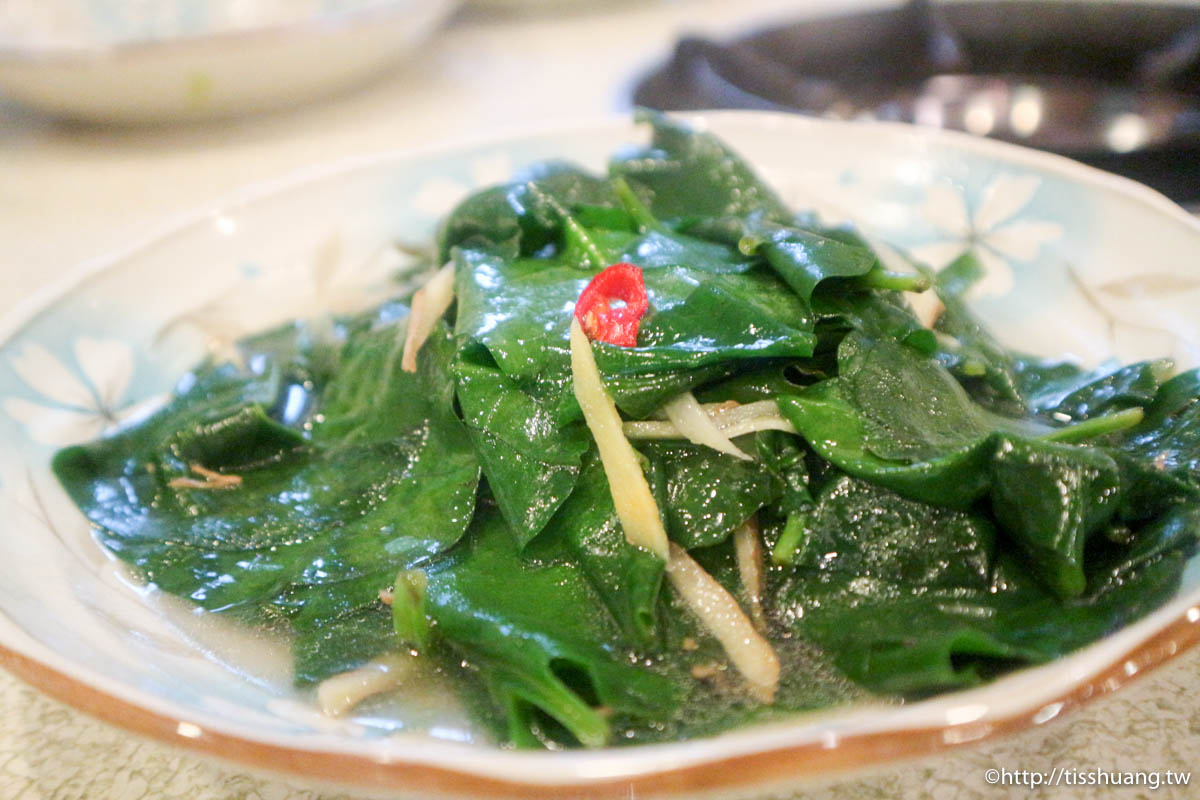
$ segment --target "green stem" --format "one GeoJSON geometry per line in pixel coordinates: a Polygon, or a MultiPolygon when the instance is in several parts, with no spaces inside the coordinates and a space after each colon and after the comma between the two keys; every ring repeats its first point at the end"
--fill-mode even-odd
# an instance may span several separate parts
{"type": "Polygon", "coordinates": [[[760,236],[749,234],[741,236],[737,243],[737,247],[740,253],[747,256],[751,256],[756,255],[758,250],[767,240],[760,236]]]}
{"type": "Polygon", "coordinates": [[[398,572],[394,585],[392,607],[394,629],[400,641],[423,652],[428,648],[430,642],[431,626],[426,611],[427,576],[423,570],[416,569],[398,572]]]}
{"type": "Polygon", "coordinates": [[[928,276],[917,273],[901,273],[890,271],[875,265],[871,270],[855,279],[859,284],[867,288],[896,291],[921,292],[928,290],[932,284],[928,276]]]}
{"type": "Polygon", "coordinates": [[[568,252],[574,254],[579,266],[600,269],[608,265],[608,261],[588,232],[574,217],[567,215],[563,218],[566,239],[568,246],[568,252]]]}
{"type": "Polygon", "coordinates": [[[792,565],[807,545],[806,515],[801,512],[794,512],[788,516],[783,532],[773,548],[771,555],[772,562],[777,565],[792,565]]]}
{"type": "Polygon", "coordinates": [[[619,176],[612,180],[615,193],[625,209],[643,233],[649,230],[661,229],[661,225],[649,209],[641,200],[624,178],[619,176]]]}
{"type": "Polygon", "coordinates": [[[1041,436],[1044,440],[1069,443],[1084,441],[1096,437],[1130,428],[1140,423],[1144,417],[1144,411],[1140,406],[1085,420],[1041,436]]]}
{"type": "Polygon", "coordinates": [[[595,748],[605,745],[610,739],[611,729],[604,717],[548,670],[545,675],[525,675],[514,673],[507,682],[511,691],[525,701],[537,707],[563,725],[583,746],[595,748]]]}

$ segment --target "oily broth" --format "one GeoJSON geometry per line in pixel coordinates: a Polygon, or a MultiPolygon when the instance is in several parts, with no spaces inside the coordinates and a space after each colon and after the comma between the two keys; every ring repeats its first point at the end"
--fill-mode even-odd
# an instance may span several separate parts
{"type": "MultiPolygon", "coordinates": [[[[192,648],[204,658],[226,670],[233,676],[285,701],[281,708],[293,709],[296,702],[311,712],[313,719],[323,717],[315,702],[315,687],[296,688],[293,681],[292,636],[285,630],[251,625],[225,614],[199,609],[187,600],[145,585],[127,573],[122,581],[133,586],[144,601],[192,648]]],[[[491,737],[478,724],[473,722],[455,687],[455,680],[444,667],[426,661],[424,668],[417,670],[400,689],[366,699],[347,715],[324,718],[341,728],[361,728],[364,735],[384,735],[400,732],[411,732],[459,742],[491,742],[491,737]]]]}
{"type": "MultiPolygon", "coordinates": [[[[495,745],[495,736],[476,718],[461,690],[469,665],[429,660],[398,689],[368,698],[345,716],[324,716],[317,707],[314,687],[297,688],[293,682],[292,637],[286,629],[251,625],[228,614],[201,610],[188,601],[141,582],[132,568],[114,559],[120,582],[131,588],[198,655],[228,671],[235,680],[244,681],[279,699],[267,702],[268,713],[279,712],[291,720],[301,717],[319,729],[341,731],[356,736],[420,735],[456,742],[495,745]]],[[[804,711],[777,711],[749,702],[738,675],[707,642],[696,655],[699,663],[713,663],[714,671],[696,679],[695,691],[705,702],[686,705],[676,717],[653,723],[622,724],[615,720],[613,745],[637,745],[707,736],[749,724],[793,718],[804,711]]],[[[853,705],[888,703],[887,699],[870,694],[839,674],[818,649],[793,637],[771,637],[782,665],[780,691],[790,695],[792,709],[808,705],[802,698],[810,697],[815,712],[853,705]]]]}

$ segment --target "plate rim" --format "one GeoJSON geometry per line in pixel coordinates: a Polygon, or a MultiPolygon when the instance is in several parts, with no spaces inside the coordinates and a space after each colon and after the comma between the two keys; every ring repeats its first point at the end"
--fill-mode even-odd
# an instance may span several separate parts
{"type": "MultiPolygon", "coordinates": [[[[294,748],[196,726],[89,685],[0,643],[0,666],[45,694],[99,720],[187,751],[237,765],[336,786],[372,790],[403,790],[450,797],[485,797],[491,800],[553,800],[569,790],[571,797],[622,800],[632,797],[691,797],[694,793],[727,790],[769,790],[771,785],[814,779],[952,751],[1028,730],[1047,721],[1036,718],[1045,703],[984,723],[896,728],[837,737],[832,747],[825,741],[761,748],[754,751],[636,771],[596,770],[553,781],[523,780],[418,760],[374,758],[367,754],[294,748]]],[[[1119,690],[1200,644],[1200,606],[1193,606],[1150,637],[1050,700],[1058,705],[1056,720],[1119,690]]],[[[537,760],[555,759],[563,753],[535,754],[537,760]]]]}
{"type": "MultiPolygon", "coordinates": [[[[1026,729],[1042,722],[1034,718],[1046,700],[976,724],[986,727],[963,737],[963,725],[893,727],[838,736],[834,747],[819,741],[744,748],[731,755],[715,753],[648,766],[577,769],[574,775],[557,774],[552,780],[521,779],[425,760],[324,748],[301,748],[191,725],[65,672],[17,645],[0,640],[0,664],[29,684],[91,716],[184,749],[247,766],[339,785],[376,789],[409,788],[425,792],[519,798],[553,797],[568,789],[584,797],[628,797],[631,791],[653,795],[720,789],[749,789],[765,783],[810,778],[945,751],[1026,729]]],[[[384,151],[323,162],[241,188],[218,202],[204,204],[173,218],[124,247],[85,261],[22,301],[0,317],[0,343],[7,343],[28,323],[92,277],[215,218],[309,185],[385,164],[438,158],[540,138],[564,136],[576,132],[616,134],[636,128],[629,114],[527,125],[425,147],[384,151]]],[[[676,116],[702,126],[747,125],[758,131],[791,127],[877,129],[887,136],[917,137],[1102,186],[1149,206],[1200,235],[1200,223],[1154,189],[1061,157],[998,141],[896,123],[843,123],[768,112],[706,112],[676,116]]],[[[1177,596],[1151,615],[1179,606],[1173,617],[1150,628],[1122,656],[1069,681],[1051,703],[1061,703],[1061,715],[1114,691],[1200,643],[1200,592],[1199,588],[1177,596]]],[[[689,743],[603,750],[599,756],[684,747],[689,743]]],[[[581,765],[600,760],[596,753],[573,759],[553,753],[548,757],[581,765]]],[[[1130,631],[1131,625],[1095,643],[1130,631]]],[[[35,648],[54,653],[35,640],[35,648]]],[[[1,609],[0,618],[13,625],[1,609]]]]}

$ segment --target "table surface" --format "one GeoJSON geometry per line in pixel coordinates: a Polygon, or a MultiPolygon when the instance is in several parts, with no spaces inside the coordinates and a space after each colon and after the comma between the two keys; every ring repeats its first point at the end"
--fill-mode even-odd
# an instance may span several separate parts
{"type": "MultiPolygon", "coordinates": [[[[679,35],[686,32],[728,37],[798,15],[827,13],[846,4],[827,0],[798,4],[793,0],[660,0],[501,11],[477,7],[462,8],[422,50],[378,79],[330,100],[268,116],[176,127],[108,128],[64,124],[0,100],[0,314],[86,259],[118,249],[192,209],[216,205],[241,187],[312,164],[372,152],[471,138],[509,127],[598,116],[628,109],[635,79],[666,56],[679,35]]],[[[987,785],[985,770],[1186,770],[1200,761],[1200,652],[1198,648],[1121,691],[1053,723],[1006,739],[814,785],[808,798],[891,797],[1003,798],[1031,796],[1026,787],[987,785]]],[[[0,671],[0,796],[9,800],[181,798],[192,800],[328,800],[353,796],[320,791],[295,782],[257,775],[136,737],[49,700],[0,671]]],[[[1109,788],[1115,797],[1200,797],[1200,790],[1151,789],[1109,788]]],[[[1096,797],[1095,788],[1063,787],[1031,793],[1039,797],[1096,797]]]]}

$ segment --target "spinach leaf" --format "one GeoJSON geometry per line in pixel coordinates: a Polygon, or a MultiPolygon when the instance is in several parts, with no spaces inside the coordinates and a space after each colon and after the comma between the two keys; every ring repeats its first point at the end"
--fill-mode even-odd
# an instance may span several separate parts
{"type": "Polygon", "coordinates": [[[762,464],[771,471],[783,488],[773,510],[786,514],[805,508],[813,502],[809,489],[810,477],[807,465],[807,452],[798,436],[778,431],[767,430],[755,434],[755,451],[762,464]]]}
{"type": "Polygon", "coordinates": [[[493,496],[522,546],[538,534],[573,490],[580,471],[581,459],[591,442],[590,434],[581,420],[562,425],[545,405],[519,388],[515,381],[493,367],[462,358],[453,366],[457,377],[457,396],[476,451],[493,496]]]}
{"type": "Polygon", "coordinates": [[[781,577],[773,588],[780,612],[797,634],[822,646],[851,678],[875,691],[920,694],[977,683],[1016,662],[1039,663],[1086,644],[1148,612],[1174,591],[1182,564],[1184,544],[1196,536],[1195,520],[1178,521],[1168,536],[1161,525],[1138,532],[1137,544],[1121,550],[1121,555],[1094,569],[1087,595],[1065,602],[1046,590],[998,546],[991,525],[979,514],[941,509],[903,499],[864,482],[845,477],[826,488],[807,520],[813,542],[804,561],[781,577]]]}
{"type": "MultiPolygon", "coordinates": [[[[815,338],[803,311],[778,280],[763,269],[710,273],[693,266],[666,266],[643,269],[652,310],[643,321],[639,347],[629,348],[595,344],[597,362],[620,408],[635,416],[644,416],[674,394],[733,371],[740,360],[811,355],[815,338]]],[[[593,273],[552,259],[507,259],[494,251],[456,250],[458,269],[458,305],[456,332],[465,341],[484,345],[502,370],[554,410],[555,419],[569,421],[577,416],[569,386],[569,352],[567,336],[575,301],[593,273]]]]}
{"type": "Polygon", "coordinates": [[[751,357],[805,357],[812,354],[815,341],[812,320],[779,281],[761,270],[739,274],[713,276],[664,310],[657,310],[645,319],[639,338],[640,350],[671,348],[697,354],[713,350],[726,358],[751,357]]]}
{"type": "Polygon", "coordinates": [[[843,338],[850,333],[856,332],[873,341],[891,340],[905,344],[926,355],[933,355],[937,349],[937,339],[933,333],[922,325],[897,292],[868,291],[844,286],[831,287],[827,292],[825,285],[819,285],[813,295],[813,309],[818,318],[816,329],[819,339],[818,352],[836,352],[843,338]]]}
{"type": "Polygon", "coordinates": [[[741,460],[706,447],[683,443],[643,443],[638,447],[650,462],[650,469],[660,482],[660,509],[670,537],[687,549],[710,546],[721,542],[760,508],[776,500],[784,489],[774,474],[761,462],[741,460]]]}
{"type": "Polygon", "coordinates": [[[595,747],[610,740],[610,726],[594,703],[624,714],[652,718],[668,715],[679,699],[674,683],[629,661],[630,641],[624,637],[580,569],[563,554],[555,559],[545,550],[537,561],[523,559],[499,514],[482,509],[463,545],[429,568],[427,606],[442,642],[458,651],[476,669],[510,719],[510,732],[518,743],[533,744],[538,740],[530,734],[529,709],[537,709],[562,725],[578,742],[595,747]]]}
{"type": "MultiPolygon", "coordinates": [[[[591,213],[595,221],[597,208],[616,212],[620,206],[610,183],[573,165],[561,162],[547,162],[531,168],[510,183],[473,194],[452,211],[443,224],[439,236],[439,253],[442,264],[449,260],[453,249],[460,246],[495,248],[512,258],[533,256],[549,247],[562,249],[566,244],[564,220],[576,212],[591,213]]],[[[600,217],[612,225],[612,213],[600,217]]]]}
{"type": "MultiPolygon", "coordinates": [[[[378,604],[378,590],[389,585],[398,568],[448,548],[462,535],[474,512],[478,466],[465,429],[450,410],[453,386],[447,369],[454,345],[445,329],[430,338],[416,374],[400,371],[398,363],[402,324],[357,331],[343,346],[342,370],[322,388],[324,419],[314,422],[311,440],[289,450],[279,449],[280,424],[265,417],[262,377],[222,367],[199,376],[148,423],[92,444],[60,451],[53,466],[65,488],[99,529],[99,537],[115,554],[138,568],[163,590],[183,595],[210,610],[237,610],[252,621],[267,622],[287,618],[304,636],[329,619],[305,611],[310,602],[330,609],[339,616],[367,611],[378,604]],[[172,479],[195,477],[185,456],[203,454],[231,464],[228,419],[238,419],[245,442],[270,442],[271,459],[262,459],[262,448],[240,467],[241,485],[227,489],[192,488],[172,479]],[[318,599],[306,593],[308,586],[323,586],[318,599]],[[231,416],[228,405],[236,399],[239,410],[231,416]]],[[[297,677],[311,681],[323,676],[301,668],[297,677]]],[[[363,651],[346,657],[359,664],[373,653],[363,651]]],[[[338,659],[322,656],[317,662],[333,663],[338,659]]]]}
{"type": "Polygon", "coordinates": [[[604,373],[621,374],[688,370],[749,358],[805,357],[812,354],[815,336],[803,327],[803,320],[793,326],[768,313],[771,285],[761,285],[746,276],[726,277],[725,281],[709,281],[666,310],[649,315],[643,324],[638,347],[621,347],[599,343],[595,346],[598,364],[604,373]]]}
{"type": "Polygon", "coordinates": [[[1119,503],[1120,484],[1118,467],[1112,459],[1099,449],[1003,437],[997,440],[991,464],[991,505],[997,520],[1006,532],[1026,553],[1032,568],[1057,595],[1064,597],[1080,596],[1086,587],[1083,560],[1085,541],[1114,515],[1119,503]]]}
{"type": "Polygon", "coordinates": [[[619,260],[630,262],[647,269],[659,267],[683,266],[706,275],[734,274],[745,272],[754,264],[754,260],[741,253],[735,248],[682,233],[659,229],[651,229],[638,236],[625,241],[619,255],[619,260]]]}
{"type": "Polygon", "coordinates": [[[852,475],[872,480],[909,498],[962,509],[987,493],[998,521],[1007,535],[1026,552],[1036,570],[1054,591],[1065,597],[1076,596],[1085,589],[1081,560],[1086,539],[1115,513],[1121,491],[1117,463],[1098,449],[1037,441],[1030,436],[1047,430],[1029,422],[1003,418],[973,404],[943,366],[894,341],[872,342],[856,334],[844,340],[841,350],[842,374],[780,401],[781,409],[818,452],[852,475]]]}
{"type": "Polygon", "coordinates": [[[400,370],[404,327],[392,324],[349,339],[340,372],[325,388],[321,420],[313,426],[312,442],[333,457],[356,457],[357,452],[390,444],[403,455],[385,462],[393,475],[386,492],[376,491],[368,497],[380,514],[396,520],[380,529],[396,535],[384,544],[389,553],[436,553],[453,544],[467,527],[473,514],[480,468],[466,428],[454,413],[455,385],[450,367],[456,344],[444,325],[439,324],[422,349],[416,374],[400,370]]]}
{"type": "Polygon", "coordinates": [[[969,309],[964,298],[966,291],[984,276],[983,267],[973,250],[967,250],[934,276],[934,289],[944,308],[933,326],[939,334],[937,359],[962,383],[975,401],[992,410],[1013,416],[1026,414],[1026,401],[1021,391],[1017,360],[986,329],[969,309]]]}
{"type": "Polygon", "coordinates": [[[827,231],[765,221],[758,214],[741,218],[730,218],[705,227],[695,226],[688,229],[691,233],[707,235],[736,247],[744,253],[760,256],[792,290],[796,297],[806,305],[811,303],[813,295],[819,284],[828,279],[862,277],[878,266],[878,260],[873,251],[858,241],[829,235],[827,231]]]}
{"type": "Polygon", "coordinates": [[[782,222],[792,218],[789,209],[744,161],[713,135],[696,131],[661,114],[645,111],[639,113],[639,119],[652,125],[653,136],[650,145],[644,148],[631,148],[617,155],[610,164],[610,173],[624,178],[634,187],[649,195],[648,205],[656,217],[669,223],[707,217],[742,216],[757,212],[782,222]]]}
{"type": "Polygon", "coordinates": [[[542,373],[565,374],[569,371],[568,332],[575,302],[594,273],[551,260],[511,259],[495,251],[459,248],[455,250],[457,312],[454,332],[460,339],[485,345],[504,374],[520,378],[532,378],[542,373]]]}
{"type": "Polygon", "coordinates": [[[799,563],[774,585],[777,606],[794,631],[830,652],[840,670],[875,691],[913,693],[979,682],[975,659],[1032,657],[970,624],[970,613],[955,614],[954,606],[967,610],[971,599],[989,586],[995,534],[991,525],[978,515],[935,508],[902,499],[885,490],[854,479],[843,478],[826,487],[806,519],[810,544],[799,563]]]}
{"type": "MultiPolygon", "coordinates": [[[[585,459],[574,491],[547,526],[546,540],[552,542],[549,547],[565,547],[578,565],[624,634],[639,647],[646,648],[653,644],[657,623],[657,606],[664,568],[662,560],[647,551],[629,544],[626,540],[614,507],[609,483],[597,453],[593,450],[585,459]]],[[[539,542],[531,546],[530,557],[537,558],[539,542]]]]}
{"type": "Polygon", "coordinates": [[[1116,445],[1122,450],[1152,463],[1159,471],[1175,476],[1200,489],[1200,370],[1192,370],[1178,375],[1164,383],[1149,406],[1141,423],[1127,432],[1116,445]]]}
{"type": "Polygon", "coordinates": [[[905,497],[951,508],[967,508],[986,492],[990,484],[989,466],[992,448],[986,440],[974,441],[930,459],[908,463],[879,457],[869,448],[867,424],[837,378],[814,384],[793,395],[780,397],[777,401],[782,414],[792,422],[814,451],[846,472],[894,490],[905,497]]]}
{"type": "MultiPolygon", "coordinates": [[[[304,628],[294,642],[295,681],[302,685],[317,683],[325,678],[357,667],[373,658],[395,650],[397,646],[390,612],[380,604],[375,607],[359,606],[344,615],[321,618],[319,624],[304,628]]],[[[393,572],[387,582],[394,578],[393,572]]]]}
{"type": "Polygon", "coordinates": [[[1200,371],[1193,370],[1179,374],[1162,384],[1151,403],[1147,405],[1142,423],[1110,439],[1108,451],[1121,467],[1125,489],[1122,516],[1127,519],[1144,519],[1154,516],[1178,501],[1196,502],[1200,497],[1200,371]]]}
{"type": "Polygon", "coordinates": [[[840,380],[848,397],[861,412],[866,426],[868,449],[884,459],[918,461],[939,457],[949,450],[961,448],[997,430],[1032,435],[1047,433],[1050,429],[1029,421],[999,416],[972,402],[961,386],[944,367],[907,346],[889,339],[872,340],[855,333],[846,339],[839,350],[840,380]]]}
{"type": "Polygon", "coordinates": [[[1062,363],[1039,364],[1018,361],[1023,393],[1031,410],[1050,415],[1061,422],[1076,421],[1127,408],[1149,406],[1155,399],[1162,378],[1170,371],[1170,361],[1157,360],[1141,362],[1124,366],[1108,363],[1092,371],[1086,372],[1062,363]]]}

